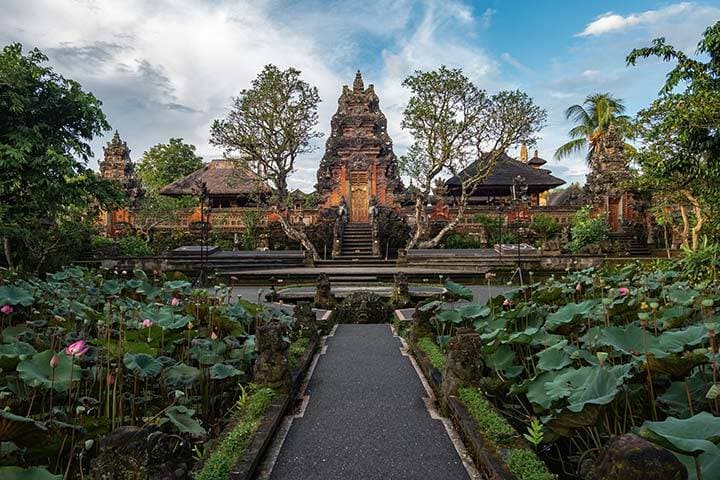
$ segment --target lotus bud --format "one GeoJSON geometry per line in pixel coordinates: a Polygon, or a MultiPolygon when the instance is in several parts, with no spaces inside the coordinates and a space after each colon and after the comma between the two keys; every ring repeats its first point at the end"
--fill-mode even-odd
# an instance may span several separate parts
{"type": "Polygon", "coordinates": [[[657,310],[659,307],[659,303],[654,301],[649,303],[650,307],[654,310],[657,310]]]}
{"type": "Polygon", "coordinates": [[[125,270],[124,269],[121,273],[123,274],[121,275],[127,275],[127,271],[125,270]]]}
{"type": "Polygon", "coordinates": [[[577,283],[575,287],[575,290],[578,292],[582,292],[583,288],[582,284],[581,283],[577,283]]]}
{"type": "Polygon", "coordinates": [[[112,385],[115,383],[115,379],[112,373],[108,373],[106,377],[106,382],[108,386],[112,385]]]}
{"type": "Polygon", "coordinates": [[[49,363],[51,368],[54,369],[58,366],[60,360],[58,356],[54,354],[53,354],[51,358],[49,363]]]}
{"type": "Polygon", "coordinates": [[[188,330],[192,330],[193,328],[193,323],[191,322],[190,321],[187,325],[188,330]]]}
{"type": "Polygon", "coordinates": [[[714,303],[714,300],[709,298],[705,298],[707,299],[703,299],[702,302],[701,301],[703,307],[712,307],[714,303]]]}
{"type": "Polygon", "coordinates": [[[646,312],[639,312],[638,314],[638,318],[643,321],[647,321],[649,318],[649,314],[646,312]]]}
{"type": "Polygon", "coordinates": [[[142,325],[145,328],[149,328],[153,325],[153,321],[147,318],[143,320],[142,325]]]}
{"type": "Polygon", "coordinates": [[[630,290],[626,287],[620,287],[618,290],[618,291],[621,296],[625,296],[629,294],[630,292],[630,290]]]}
{"type": "Polygon", "coordinates": [[[9,315],[9,314],[13,313],[13,308],[11,305],[7,304],[0,308],[0,312],[5,315],[9,315]]]}
{"type": "Polygon", "coordinates": [[[218,340],[218,335],[213,331],[211,334],[211,339],[214,340],[218,340]]]}
{"type": "Polygon", "coordinates": [[[600,352],[596,352],[596,356],[601,365],[603,365],[605,361],[606,361],[608,357],[608,353],[606,352],[598,351],[600,352]]]}
{"type": "Polygon", "coordinates": [[[88,351],[90,347],[86,344],[84,340],[79,340],[66,347],[65,352],[68,356],[79,357],[83,355],[88,351]]]}
{"type": "Polygon", "coordinates": [[[171,301],[171,305],[174,307],[178,306],[180,304],[180,300],[176,297],[173,297],[171,301]]]}

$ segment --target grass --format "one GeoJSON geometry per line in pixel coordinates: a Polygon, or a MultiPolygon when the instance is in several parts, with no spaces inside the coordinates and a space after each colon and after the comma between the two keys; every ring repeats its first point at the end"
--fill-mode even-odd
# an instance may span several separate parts
{"type": "MultiPolygon", "coordinates": [[[[477,388],[462,388],[457,392],[461,402],[465,405],[476,422],[482,434],[498,446],[510,446],[518,440],[519,435],[483,395],[477,388]]],[[[525,448],[511,448],[504,456],[508,467],[518,480],[552,480],[556,478],[532,450],[525,448]]]]}
{"type": "Polygon", "coordinates": [[[462,388],[458,390],[458,395],[463,404],[467,407],[473,417],[476,421],[482,433],[496,444],[501,445],[506,445],[512,442],[519,435],[484,397],[480,391],[475,388],[462,388]]]}
{"type": "Polygon", "coordinates": [[[301,337],[296,340],[292,342],[288,350],[288,365],[291,370],[298,368],[298,362],[305,351],[308,347],[310,343],[310,339],[306,337],[301,337]]]}
{"type": "Polygon", "coordinates": [[[430,338],[420,338],[417,344],[418,348],[426,354],[434,367],[443,372],[446,362],[446,355],[441,351],[439,346],[433,342],[430,338]]]}
{"type": "Polygon", "coordinates": [[[557,477],[548,471],[545,465],[532,450],[526,449],[511,449],[506,456],[506,461],[511,472],[516,476],[518,480],[552,480],[557,477]]]}
{"type": "Polygon", "coordinates": [[[265,413],[271,404],[276,392],[268,388],[262,388],[250,394],[245,400],[240,401],[237,415],[239,419],[236,425],[215,449],[196,476],[196,480],[226,480],[231,470],[235,465],[244,451],[252,435],[260,424],[265,413]]]}

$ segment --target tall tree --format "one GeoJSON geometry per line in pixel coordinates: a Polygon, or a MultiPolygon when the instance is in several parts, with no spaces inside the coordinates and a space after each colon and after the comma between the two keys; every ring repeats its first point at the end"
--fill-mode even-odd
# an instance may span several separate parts
{"type": "Polygon", "coordinates": [[[164,186],[197,170],[203,166],[202,157],[198,156],[194,145],[184,143],[182,138],[170,138],[168,144],[158,143],[144,153],[138,165],[138,175],[141,180],[146,191],[156,192],[164,186]]]}
{"type": "Polygon", "coordinates": [[[532,144],[546,117],[545,111],[534,104],[530,96],[518,91],[503,91],[491,96],[479,89],[459,70],[443,67],[429,72],[418,71],[404,80],[403,85],[411,90],[412,95],[403,114],[402,126],[412,133],[415,142],[400,162],[401,171],[417,181],[417,190],[414,219],[415,227],[406,248],[433,248],[463,218],[468,199],[472,192],[492,171],[496,162],[510,147],[524,142],[532,144]],[[445,174],[457,175],[461,183],[461,194],[457,215],[432,238],[426,239],[429,231],[428,219],[425,210],[434,184],[445,174]],[[465,175],[459,175],[464,169],[465,175]]]}
{"type": "Polygon", "coordinates": [[[698,248],[700,232],[708,225],[712,226],[716,236],[720,229],[720,169],[720,134],[717,129],[720,124],[720,21],[705,30],[696,52],[698,58],[693,58],[669,44],[662,38],[655,39],[651,46],[633,50],[627,57],[628,65],[635,65],[641,58],[658,57],[667,62],[674,62],[675,66],[668,74],[658,97],[649,108],[642,110],[638,116],[643,147],[638,157],[647,184],[655,184],[654,194],[671,202],[680,194],[683,198],[677,207],[689,206],[693,213],[692,218],[688,220],[686,212],[681,211],[685,241],[693,249],[698,248]],[[686,240],[689,229],[690,241],[686,240]]]}
{"type": "Polygon", "coordinates": [[[215,120],[211,128],[211,143],[224,148],[227,154],[239,154],[239,161],[241,167],[250,169],[260,181],[266,183],[270,189],[272,206],[277,211],[280,224],[288,237],[301,243],[314,259],[319,259],[317,252],[305,232],[290,224],[287,217],[287,209],[289,202],[288,178],[295,170],[295,163],[299,155],[312,152],[316,147],[313,140],[323,135],[315,130],[318,120],[317,108],[320,101],[317,89],[300,78],[300,71],[293,68],[282,70],[273,65],[267,65],[252,83],[251,88],[243,90],[233,101],[233,105],[227,117],[222,120],[215,120]]]}
{"type": "Polygon", "coordinates": [[[6,261],[11,267],[20,256],[14,253],[14,248],[19,247],[38,230],[52,228],[73,207],[96,203],[115,203],[118,199],[118,189],[97,177],[86,165],[92,153],[89,143],[94,136],[109,128],[101,107],[101,102],[90,93],[85,92],[77,82],[67,79],[42,64],[49,59],[35,48],[24,55],[20,43],[5,46],[0,54],[0,229],[6,261]]]}
{"type": "MultiPolygon", "coordinates": [[[[586,97],[582,105],[578,104],[573,105],[566,110],[565,115],[567,119],[572,121],[576,124],[568,133],[572,140],[559,147],[555,153],[555,159],[562,159],[574,154],[586,152],[586,162],[590,164],[596,145],[611,125],[618,126],[626,137],[629,133],[630,120],[628,116],[624,115],[625,107],[622,100],[614,97],[609,93],[596,93],[586,97]]],[[[633,147],[626,143],[626,151],[633,152],[633,147]]]]}

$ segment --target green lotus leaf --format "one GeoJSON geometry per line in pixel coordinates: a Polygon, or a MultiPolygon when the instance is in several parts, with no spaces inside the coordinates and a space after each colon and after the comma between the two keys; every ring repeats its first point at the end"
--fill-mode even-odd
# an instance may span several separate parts
{"type": "Polygon", "coordinates": [[[118,295],[122,290],[122,286],[118,280],[114,279],[104,281],[101,287],[101,292],[106,295],[118,295]]]}
{"type": "Polygon", "coordinates": [[[577,321],[586,321],[588,317],[594,320],[602,318],[601,300],[597,299],[592,299],[577,303],[568,303],[560,308],[555,312],[548,315],[546,319],[545,327],[548,332],[553,332],[563,326],[575,323],[577,321]]]}
{"type": "Polygon", "coordinates": [[[28,333],[33,333],[32,329],[26,325],[15,325],[4,328],[2,331],[2,341],[6,343],[12,343],[18,341],[19,338],[24,336],[28,333]]]}
{"type": "Polygon", "coordinates": [[[47,428],[41,423],[30,418],[18,416],[13,414],[8,411],[0,411],[0,442],[12,442],[23,447],[30,447],[36,444],[47,431],[47,428]]]}
{"type": "Polygon", "coordinates": [[[4,370],[10,370],[15,368],[19,361],[26,359],[37,353],[34,347],[27,343],[21,341],[17,341],[10,344],[0,344],[0,368],[4,370]]]}
{"type": "Polygon", "coordinates": [[[626,326],[613,326],[594,329],[582,339],[596,346],[609,346],[619,352],[629,355],[639,355],[644,354],[645,350],[657,358],[662,358],[669,355],[661,346],[657,338],[650,332],[644,329],[637,324],[633,323],[626,326]]]}
{"type": "Polygon", "coordinates": [[[243,305],[239,303],[235,303],[228,307],[225,312],[230,318],[236,321],[244,322],[250,319],[252,317],[247,310],[243,305]]]}
{"type": "Polygon", "coordinates": [[[682,305],[676,305],[662,310],[656,320],[659,325],[664,329],[675,328],[680,327],[688,318],[692,313],[692,309],[686,307],[682,305]]]}
{"type": "Polygon", "coordinates": [[[191,287],[191,283],[185,280],[177,280],[175,281],[168,281],[163,284],[163,288],[167,290],[180,290],[191,287]]]}
{"type": "Polygon", "coordinates": [[[31,291],[12,285],[0,286],[0,306],[9,304],[10,305],[17,305],[28,306],[32,304],[34,299],[31,291]]]}
{"type": "Polygon", "coordinates": [[[688,400],[688,390],[693,402],[695,409],[706,402],[704,398],[706,387],[705,383],[699,371],[683,380],[673,382],[664,393],[657,398],[658,404],[664,411],[673,416],[685,418],[690,416],[690,410],[688,400]]]}
{"type": "Polygon", "coordinates": [[[666,290],[667,298],[672,302],[678,304],[688,306],[693,303],[694,299],[699,295],[698,291],[694,289],[685,287],[680,284],[675,284],[671,286],[666,290]]]}
{"type": "Polygon", "coordinates": [[[664,332],[658,337],[658,341],[661,348],[666,351],[675,353],[684,351],[686,346],[692,346],[700,344],[703,340],[707,338],[707,332],[703,325],[693,325],[685,329],[673,331],[668,331],[664,332]]]}
{"type": "Polygon", "coordinates": [[[25,469],[20,467],[12,466],[6,466],[4,467],[0,467],[0,477],[4,480],[61,480],[64,475],[56,475],[52,474],[43,468],[37,467],[33,467],[25,469]]]}
{"type": "Polygon", "coordinates": [[[508,345],[502,345],[490,355],[486,356],[487,365],[494,370],[501,372],[509,378],[513,378],[521,374],[524,368],[519,365],[514,365],[515,353],[508,345]]]}
{"type": "Polygon", "coordinates": [[[210,372],[210,377],[213,379],[220,380],[241,375],[243,372],[230,365],[221,363],[217,363],[211,367],[210,372]]]}
{"type": "Polygon", "coordinates": [[[134,373],[144,377],[153,377],[160,373],[162,369],[162,363],[157,360],[152,356],[144,353],[140,353],[134,354],[130,353],[126,353],[124,357],[124,363],[126,367],[134,373]]]}
{"type": "Polygon", "coordinates": [[[29,386],[33,388],[40,387],[44,389],[52,388],[58,392],[64,392],[68,390],[71,382],[70,377],[72,370],[72,380],[77,381],[81,379],[81,368],[78,366],[72,366],[71,358],[66,355],[62,352],[57,354],[58,360],[58,364],[54,370],[50,365],[50,361],[54,353],[52,350],[48,350],[35,354],[31,358],[20,361],[16,369],[21,379],[29,386]]]}
{"type": "Polygon", "coordinates": [[[144,295],[148,300],[152,300],[160,296],[163,291],[161,287],[156,287],[152,285],[146,281],[141,281],[139,285],[136,289],[136,292],[144,295]]]}
{"type": "Polygon", "coordinates": [[[491,313],[491,309],[486,306],[482,306],[478,304],[471,303],[471,304],[462,305],[458,309],[461,316],[465,319],[476,319],[480,317],[487,317],[491,313]]]}
{"type": "Polygon", "coordinates": [[[189,387],[194,385],[198,380],[200,376],[200,370],[194,367],[187,365],[184,363],[180,363],[167,369],[165,373],[165,380],[168,385],[176,388],[189,387]]]}
{"type": "Polygon", "coordinates": [[[559,370],[573,363],[567,347],[568,343],[566,339],[556,344],[536,354],[539,360],[537,366],[541,370],[559,370]]]}
{"type": "Polygon", "coordinates": [[[442,310],[435,315],[438,320],[443,323],[447,323],[458,324],[462,322],[462,318],[460,312],[454,309],[449,309],[447,310],[442,310]]]}
{"type": "Polygon", "coordinates": [[[165,416],[169,422],[175,426],[180,433],[189,433],[196,436],[204,435],[207,432],[193,416],[195,414],[195,410],[179,405],[177,405],[170,408],[165,412],[165,416]]]}
{"type": "Polygon", "coordinates": [[[720,439],[720,417],[716,417],[708,412],[701,412],[687,419],[680,419],[673,417],[669,417],[665,420],[660,422],[645,421],[639,429],[638,434],[645,439],[669,449],[676,453],[683,455],[697,456],[702,469],[703,477],[707,479],[713,478],[720,478],[720,449],[716,444],[720,439]]]}
{"type": "Polygon", "coordinates": [[[444,297],[449,300],[458,300],[462,299],[472,301],[473,297],[473,294],[471,290],[465,286],[447,279],[444,284],[445,290],[444,297]]]}

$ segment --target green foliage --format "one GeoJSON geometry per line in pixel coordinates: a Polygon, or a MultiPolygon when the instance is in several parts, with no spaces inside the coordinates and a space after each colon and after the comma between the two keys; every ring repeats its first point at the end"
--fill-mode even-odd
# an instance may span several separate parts
{"type": "Polygon", "coordinates": [[[572,240],[567,247],[573,252],[578,252],[584,247],[588,245],[597,243],[607,239],[609,232],[609,226],[606,219],[601,216],[592,217],[592,212],[590,207],[583,207],[575,213],[572,224],[571,233],[572,240]]]}
{"type": "Polygon", "coordinates": [[[115,205],[123,201],[121,190],[116,183],[99,178],[86,164],[92,155],[90,142],[94,137],[109,128],[99,102],[92,94],[84,92],[77,82],[65,78],[42,64],[49,59],[35,48],[24,55],[20,43],[5,46],[0,54],[0,173],[0,236],[8,240],[4,255],[26,269],[38,270],[37,259],[46,260],[51,251],[62,251],[55,242],[62,243],[63,233],[73,233],[64,220],[68,217],[81,218],[75,212],[97,204],[104,206],[115,205]]]}
{"type": "Polygon", "coordinates": [[[527,449],[519,449],[515,448],[509,450],[505,456],[505,459],[510,470],[518,480],[552,480],[557,477],[550,473],[544,463],[539,459],[535,453],[527,449]]]}
{"type": "Polygon", "coordinates": [[[151,192],[157,192],[163,187],[203,167],[202,158],[195,154],[196,146],[184,143],[182,138],[171,138],[167,144],[160,143],[152,147],[144,153],[138,164],[137,173],[145,189],[151,192]]]}
{"type": "Polygon", "coordinates": [[[118,239],[117,243],[122,255],[136,257],[153,255],[152,248],[140,237],[136,235],[128,235],[118,239]]]}
{"type": "Polygon", "coordinates": [[[60,480],[64,477],[61,475],[54,475],[47,471],[45,468],[33,467],[25,469],[20,467],[12,466],[4,466],[0,468],[0,477],[4,480],[60,480]]]}
{"type": "Polygon", "coordinates": [[[517,433],[484,397],[482,393],[476,388],[461,388],[458,392],[459,397],[477,423],[480,431],[498,446],[509,445],[513,443],[518,437],[517,433]]]}
{"type": "Polygon", "coordinates": [[[532,418],[530,425],[527,428],[527,433],[523,434],[523,437],[535,447],[537,448],[542,442],[544,438],[544,428],[541,422],[536,418],[532,418]]]}
{"type": "Polygon", "coordinates": [[[417,343],[417,347],[427,355],[432,365],[437,369],[442,372],[445,367],[447,359],[446,355],[442,352],[439,346],[429,338],[420,338],[417,343]]]}
{"type": "MultiPolygon", "coordinates": [[[[582,105],[577,104],[568,108],[565,113],[567,119],[575,122],[576,126],[568,132],[572,140],[558,148],[555,154],[555,159],[562,159],[576,153],[587,151],[586,161],[590,164],[597,143],[608,131],[611,126],[619,127],[626,138],[630,132],[630,118],[624,114],[625,108],[622,100],[614,97],[609,93],[595,93],[587,96],[582,105]]],[[[631,145],[626,144],[626,150],[635,151],[631,145]]]]}
{"type": "Polygon", "coordinates": [[[288,365],[290,369],[295,369],[299,367],[298,362],[305,351],[309,347],[310,339],[306,337],[300,337],[291,343],[287,353],[288,359],[288,365]]]}
{"type": "Polygon", "coordinates": [[[256,430],[263,416],[271,404],[275,394],[271,389],[264,388],[251,393],[242,404],[237,414],[237,423],[217,448],[215,448],[210,456],[196,476],[196,480],[223,480],[227,478],[231,470],[244,451],[252,435],[256,430]]]}
{"type": "Polygon", "coordinates": [[[474,249],[481,248],[485,246],[476,236],[470,235],[463,235],[455,233],[448,235],[445,239],[445,247],[449,249],[474,249]]]}
{"type": "Polygon", "coordinates": [[[711,242],[705,237],[698,249],[694,250],[687,247],[683,247],[683,256],[679,263],[683,269],[693,280],[698,281],[705,279],[717,281],[720,270],[720,243],[711,242]]]}
{"type": "Polygon", "coordinates": [[[180,433],[189,433],[193,435],[198,436],[206,434],[206,431],[194,417],[195,411],[194,409],[189,409],[186,407],[181,405],[177,405],[166,410],[163,420],[169,421],[180,433]]]}
{"type": "Polygon", "coordinates": [[[242,213],[241,220],[243,224],[242,238],[242,245],[245,250],[253,250],[257,248],[257,246],[261,229],[261,223],[264,217],[264,212],[257,210],[249,210],[242,213]]]}
{"type": "Polygon", "coordinates": [[[529,227],[539,238],[541,242],[545,242],[555,236],[560,230],[559,226],[555,219],[546,214],[534,214],[529,227]]]}
{"type": "Polygon", "coordinates": [[[72,373],[72,381],[77,381],[81,379],[81,373],[80,368],[75,368],[71,365],[72,359],[63,353],[57,353],[58,363],[57,367],[53,369],[50,364],[51,359],[55,354],[52,350],[47,350],[36,354],[31,358],[23,360],[17,365],[17,371],[21,379],[30,387],[40,387],[44,389],[53,389],[58,392],[66,392],[70,387],[72,373]]]}

